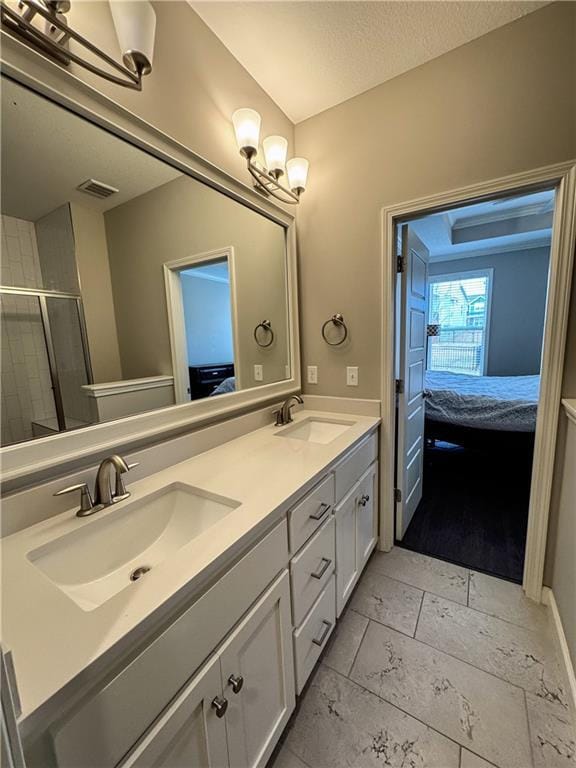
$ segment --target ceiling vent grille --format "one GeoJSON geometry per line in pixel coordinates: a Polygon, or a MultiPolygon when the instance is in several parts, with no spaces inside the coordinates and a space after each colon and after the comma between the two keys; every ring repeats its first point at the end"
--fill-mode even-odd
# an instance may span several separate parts
{"type": "Polygon", "coordinates": [[[94,179],[89,179],[77,186],[77,189],[87,194],[89,194],[100,199],[105,199],[118,192],[118,189],[94,179]]]}

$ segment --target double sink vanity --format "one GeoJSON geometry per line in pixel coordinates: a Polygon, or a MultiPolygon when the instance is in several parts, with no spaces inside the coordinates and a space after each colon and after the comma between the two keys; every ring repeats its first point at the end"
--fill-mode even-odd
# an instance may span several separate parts
{"type": "Polygon", "coordinates": [[[288,426],[267,425],[131,484],[124,474],[129,497],[81,518],[73,508],[3,539],[4,597],[4,643],[12,655],[22,711],[19,720],[28,766],[75,768],[82,766],[264,766],[273,750],[377,540],[377,418],[301,410],[288,426]]]}
{"type": "MultiPolygon", "coordinates": [[[[301,388],[295,216],[64,72],[45,78],[41,61],[33,65],[15,52],[17,65],[2,64],[3,145],[1,230],[13,263],[2,277],[0,315],[3,329],[1,446],[2,524],[2,748],[8,743],[13,768],[30,768],[265,768],[377,540],[379,402],[315,397],[291,418],[291,410],[301,388]],[[274,425],[270,409],[283,401],[274,425]]],[[[322,312],[333,313],[332,296],[325,296],[322,312]]],[[[354,327],[339,342],[354,344],[354,327]]]]}

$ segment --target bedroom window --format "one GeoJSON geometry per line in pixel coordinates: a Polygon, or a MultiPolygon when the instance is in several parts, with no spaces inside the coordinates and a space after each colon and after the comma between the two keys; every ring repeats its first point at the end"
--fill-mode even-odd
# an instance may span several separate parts
{"type": "Polygon", "coordinates": [[[428,370],[449,372],[480,376],[486,373],[492,279],[492,269],[463,272],[456,274],[431,276],[429,283],[428,323],[439,325],[439,334],[428,338],[427,364],[428,370]]]}

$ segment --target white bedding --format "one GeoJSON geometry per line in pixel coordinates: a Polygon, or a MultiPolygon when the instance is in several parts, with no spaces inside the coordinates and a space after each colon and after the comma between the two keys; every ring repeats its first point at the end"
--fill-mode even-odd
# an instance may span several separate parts
{"type": "Polygon", "coordinates": [[[539,392],[539,376],[481,377],[445,372],[427,371],[425,387],[426,395],[426,417],[433,420],[473,428],[520,432],[530,432],[535,430],[537,407],[539,392]]]}

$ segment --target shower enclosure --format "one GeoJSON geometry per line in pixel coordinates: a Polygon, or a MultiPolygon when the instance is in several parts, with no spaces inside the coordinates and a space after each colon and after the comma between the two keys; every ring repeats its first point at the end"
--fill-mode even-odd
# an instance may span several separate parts
{"type": "Polygon", "coordinates": [[[31,288],[0,286],[0,320],[2,331],[2,400],[1,445],[7,445],[49,435],[86,425],[91,422],[88,401],[83,393],[82,385],[92,383],[92,377],[82,302],[80,294],[31,288]]]}

